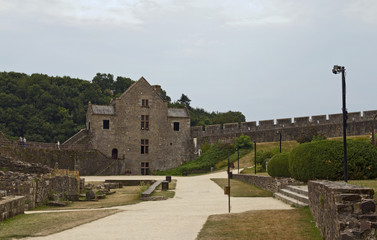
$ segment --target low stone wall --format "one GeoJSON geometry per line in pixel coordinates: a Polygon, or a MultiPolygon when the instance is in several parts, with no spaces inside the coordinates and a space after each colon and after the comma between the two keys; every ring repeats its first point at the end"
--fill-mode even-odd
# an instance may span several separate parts
{"type": "Polygon", "coordinates": [[[24,204],[25,200],[23,196],[5,196],[7,197],[0,198],[0,221],[4,221],[5,219],[13,217],[19,214],[23,214],[24,212],[24,204]]]}
{"type": "Polygon", "coordinates": [[[343,240],[354,239],[376,239],[377,218],[375,202],[373,200],[374,190],[339,182],[319,181],[308,181],[309,199],[309,205],[316,224],[321,233],[322,237],[329,240],[335,240],[339,239],[343,240]]]}
{"type": "Polygon", "coordinates": [[[303,184],[303,183],[298,181],[291,178],[276,178],[268,176],[253,175],[239,174],[233,174],[233,179],[241,180],[250,184],[252,184],[269,191],[274,192],[278,192],[279,189],[287,185],[298,184],[296,185],[303,184]]]}
{"type": "Polygon", "coordinates": [[[34,176],[18,174],[13,173],[11,177],[3,178],[5,177],[0,178],[0,189],[6,191],[8,196],[11,195],[23,196],[26,198],[24,199],[25,209],[29,210],[42,205],[45,204],[49,197],[54,196],[58,198],[65,198],[74,195],[76,195],[80,192],[78,191],[80,182],[78,181],[76,177],[66,176],[55,176],[51,177],[41,176],[34,176]]]}

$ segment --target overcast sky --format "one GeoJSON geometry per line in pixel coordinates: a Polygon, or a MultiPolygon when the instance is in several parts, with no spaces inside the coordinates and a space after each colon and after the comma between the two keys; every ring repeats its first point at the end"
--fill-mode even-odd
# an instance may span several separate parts
{"type": "Polygon", "coordinates": [[[331,70],[334,64],[345,65],[347,74],[347,107],[349,112],[377,109],[376,99],[377,83],[377,60],[377,0],[371,0],[191,0],[17,0],[0,0],[0,71],[10,71],[47,74],[53,76],[67,76],[89,80],[98,72],[139,79],[142,75],[152,84],[159,84],[174,101],[183,93],[190,97],[192,107],[201,107],[208,111],[241,111],[248,121],[337,113],[341,113],[341,76],[332,74],[331,70]]]}

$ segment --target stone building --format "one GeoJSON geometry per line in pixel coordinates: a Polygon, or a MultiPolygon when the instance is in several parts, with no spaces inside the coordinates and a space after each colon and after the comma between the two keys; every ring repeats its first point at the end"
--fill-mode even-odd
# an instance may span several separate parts
{"type": "Polygon", "coordinates": [[[156,170],[164,170],[176,167],[191,159],[191,154],[193,146],[190,130],[190,118],[187,108],[179,109],[168,108],[168,103],[163,100],[161,96],[161,87],[157,85],[151,86],[143,77],[132,85],[118,98],[111,101],[110,105],[94,105],[89,102],[86,119],[86,128],[89,138],[89,148],[98,150],[108,157],[123,160],[122,172],[125,174],[136,174],[147,175],[156,170]]]}

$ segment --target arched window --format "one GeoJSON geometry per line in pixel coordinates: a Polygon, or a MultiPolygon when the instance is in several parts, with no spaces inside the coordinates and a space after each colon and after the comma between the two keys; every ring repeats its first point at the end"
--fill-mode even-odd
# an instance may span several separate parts
{"type": "Polygon", "coordinates": [[[117,159],[118,157],[118,151],[115,147],[112,151],[112,159],[117,159]]]}

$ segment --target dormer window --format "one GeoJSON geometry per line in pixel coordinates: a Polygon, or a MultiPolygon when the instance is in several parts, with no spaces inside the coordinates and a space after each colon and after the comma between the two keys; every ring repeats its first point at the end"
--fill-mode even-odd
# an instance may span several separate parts
{"type": "Polygon", "coordinates": [[[149,107],[149,103],[148,99],[142,99],[142,107],[149,107]]]}

